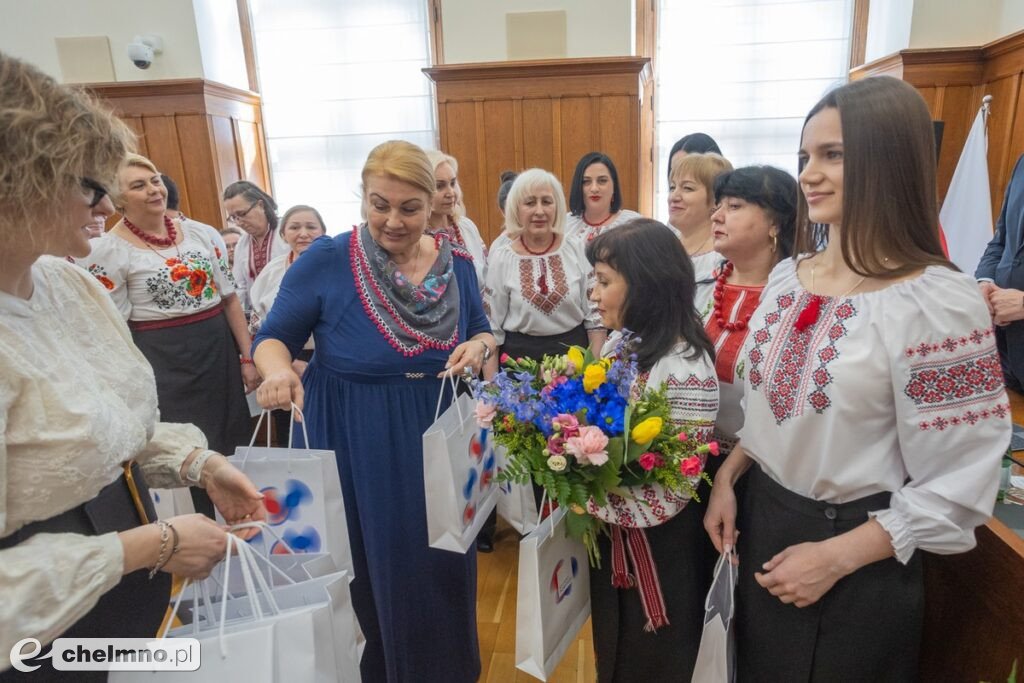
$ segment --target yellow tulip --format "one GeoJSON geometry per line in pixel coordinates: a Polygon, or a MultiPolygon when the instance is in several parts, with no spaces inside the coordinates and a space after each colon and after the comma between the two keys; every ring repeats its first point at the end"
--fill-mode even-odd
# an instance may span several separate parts
{"type": "Polygon", "coordinates": [[[587,367],[584,372],[583,384],[585,392],[589,393],[593,392],[606,381],[606,369],[603,364],[595,363],[587,367]]]}
{"type": "Polygon", "coordinates": [[[632,429],[631,434],[632,440],[638,444],[646,444],[652,441],[661,432],[663,424],[662,418],[657,416],[647,418],[638,424],[632,429]]]}
{"type": "Polygon", "coordinates": [[[577,347],[570,347],[566,355],[568,361],[574,365],[576,372],[578,372],[582,370],[584,363],[584,356],[581,350],[577,347]]]}

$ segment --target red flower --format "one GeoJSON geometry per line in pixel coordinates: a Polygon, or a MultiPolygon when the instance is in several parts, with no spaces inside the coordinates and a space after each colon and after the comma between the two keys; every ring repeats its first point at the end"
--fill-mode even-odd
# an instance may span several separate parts
{"type": "Polygon", "coordinates": [[[191,272],[186,265],[179,264],[173,267],[170,274],[171,280],[175,282],[190,276],[191,272]]]}
{"type": "Polygon", "coordinates": [[[114,283],[107,277],[100,274],[97,278],[104,286],[107,290],[114,290],[114,283]]]}
{"type": "Polygon", "coordinates": [[[207,280],[207,276],[204,270],[196,270],[190,272],[189,279],[190,286],[189,289],[189,294],[194,297],[200,296],[207,280]]]}
{"type": "Polygon", "coordinates": [[[702,468],[702,464],[700,458],[696,456],[690,456],[680,462],[680,472],[686,476],[695,476],[700,474],[702,468]]]}
{"type": "Polygon", "coordinates": [[[168,266],[174,266],[179,264],[180,262],[181,261],[177,258],[173,258],[173,257],[166,260],[165,263],[168,266]]]}
{"type": "Polygon", "coordinates": [[[659,454],[652,452],[645,452],[640,456],[638,461],[640,465],[645,471],[649,471],[663,464],[663,460],[659,454]]]}

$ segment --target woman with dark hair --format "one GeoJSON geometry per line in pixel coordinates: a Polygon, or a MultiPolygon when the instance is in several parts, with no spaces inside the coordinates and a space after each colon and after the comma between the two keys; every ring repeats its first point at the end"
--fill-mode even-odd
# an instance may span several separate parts
{"type": "Polygon", "coordinates": [[[592,152],[583,156],[576,166],[569,191],[569,214],[566,218],[566,236],[570,239],[592,240],[603,232],[617,227],[632,219],[641,217],[634,211],[622,208],[621,190],[617,170],[609,156],[599,152],[592,152]]]}
{"type": "Polygon", "coordinates": [[[738,362],[741,349],[749,333],[748,323],[759,303],[762,291],[772,270],[779,261],[791,255],[795,235],[797,183],[787,172],[770,166],[749,166],[724,173],[716,178],[714,195],[717,208],[712,216],[714,251],[722,257],[710,280],[698,283],[695,304],[704,322],[705,329],[716,348],[716,370],[720,385],[720,407],[716,424],[716,437],[724,454],[735,443],[738,430],[742,426],[743,368],[738,362]]]}
{"type": "Polygon", "coordinates": [[[733,547],[739,527],[736,629],[739,680],[907,681],[915,678],[921,635],[924,597],[920,551],[955,554],[974,547],[974,529],[991,517],[1001,461],[1010,439],[1010,415],[988,311],[972,278],[959,272],[944,256],[938,239],[934,140],[928,107],[912,85],[884,76],[855,81],[830,92],[810,111],[802,130],[795,256],[774,268],[752,320],[742,360],[746,365],[746,412],[740,440],[714,479],[705,525],[719,551],[733,547]],[[733,485],[747,469],[746,491],[737,505],[733,485]]]}
{"type": "Polygon", "coordinates": [[[700,154],[713,153],[725,157],[715,140],[707,134],[698,132],[686,135],[675,142],[672,147],[668,156],[667,176],[671,179],[673,165],[680,159],[689,154],[700,154]]]}
{"type": "MultiPolygon", "coordinates": [[[[506,201],[515,180],[519,175],[516,171],[506,170],[501,173],[499,177],[500,183],[497,195],[497,202],[500,211],[504,219],[506,213],[506,201]]],[[[502,231],[494,241],[490,244],[490,251],[495,251],[502,246],[510,242],[506,231],[503,226],[502,231]]]]}
{"type": "MultiPolygon", "coordinates": [[[[694,288],[693,268],[674,234],[657,221],[640,218],[601,235],[587,245],[587,258],[595,269],[596,282],[591,295],[605,327],[615,330],[603,349],[607,357],[620,348],[621,331],[628,328],[634,335],[625,347],[625,353],[635,353],[641,372],[633,388],[636,393],[665,384],[668,392],[673,426],[706,440],[711,436],[718,406],[718,388],[714,366],[714,350],[693,304],[694,288]]],[[[660,525],[628,531],[643,533],[661,595],[650,596],[612,585],[612,562],[608,558],[599,569],[591,569],[590,583],[594,639],[598,682],[690,680],[701,638],[705,596],[710,583],[711,567],[703,560],[702,508],[691,503],[678,509],[678,503],[665,501],[664,490],[656,486],[654,492],[664,509],[677,509],[676,514],[660,525]],[[665,620],[656,624],[649,614],[648,601],[661,598],[665,620]]],[[[613,558],[613,544],[621,542],[622,533],[598,537],[601,557],[613,558]]]]}
{"type": "Polygon", "coordinates": [[[243,232],[235,247],[232,274],[244,309],[248,317],[252,307],[249,291],[256,278],[272,259],[288,253],[289,248],[277,231],[278,223],[277,206],[272,197],[253,183],[246,181],[238,181],[225,188],[223,195],[223,204],[229,226],[240,228],[243,232]]]}

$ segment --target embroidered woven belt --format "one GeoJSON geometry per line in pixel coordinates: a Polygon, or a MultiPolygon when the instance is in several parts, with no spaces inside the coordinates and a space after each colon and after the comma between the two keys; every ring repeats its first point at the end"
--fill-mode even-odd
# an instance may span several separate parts
{"type": "Polygon", "coordinates": [[[128,324],[131,329],[137,331],[142,331],[176,327],[187,325],[209,319],[221,314],[223,310],[223,304],[220,303],[210,308],[197,313],[173,318],[157,320],[137,321],[128,321],[128,324]]]}

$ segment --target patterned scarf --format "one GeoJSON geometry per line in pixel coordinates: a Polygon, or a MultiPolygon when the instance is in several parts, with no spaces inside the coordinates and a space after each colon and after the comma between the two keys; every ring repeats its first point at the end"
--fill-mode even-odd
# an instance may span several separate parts
{"type": "Polygon", "coordinates": [[[429,348],[448,350],[458,343],[459,290],[457,281],[454,277],[454,261],[451,244],[446,238],[437,241],[439,255],[420,285],[414,285],[400,272],[388,253],[372,239],[367,224],[353,230],[350,252],[352,269],[365,311],[394,348],[408,357],[417,355],[429,348]]]}

